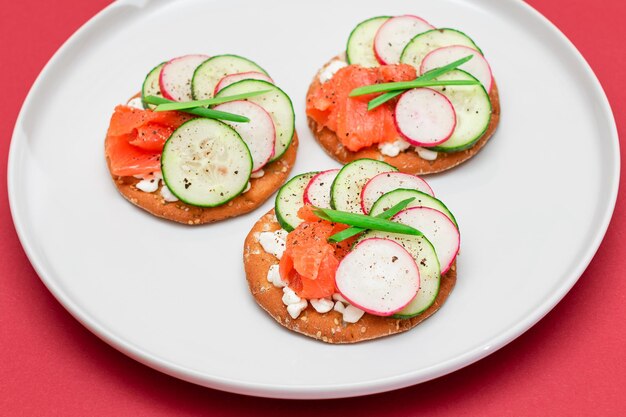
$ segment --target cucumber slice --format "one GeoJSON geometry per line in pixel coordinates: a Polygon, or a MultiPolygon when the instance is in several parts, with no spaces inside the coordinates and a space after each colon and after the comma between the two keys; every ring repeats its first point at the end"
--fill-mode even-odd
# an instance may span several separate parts
{"type": "Polygon", "coordinates": [[[303,220],[297,216],[298,211],[304,204],[303,196],[306,188],[311,179],[319,173],[316,172],[310,172],[295,176],[282,186],[277,195],[275,202],[275,213],[278,221],[282,228],[289,232],[295,229],[303,220]]]}
{"type": "Polygon", "coordinates": [[[208,59],[196,68],[192,80],[192,95],[195,100],[201,100],[213,97],[216,85],[223,77],[227,75],[252,71],[262,73],[268,75],[266,71],[258,65],[252,61],[237,55],[217,55],[208,59]]]}
{"type": "Polygon", "coordinates": [[[386,172],[396,172],[398,169],[384,162],[371,159],[358,159],[344,166],[339,173],[333,182],[331,189],[331,207],[338,210],[354,213],[362,213],[361,202],[361,195],[363,187],[370,179],[379,174],[386,172]]]}
{"type": "Polygon", "coordinates": [[[416,294],[415,298],[406,306],[392,317],[405,319],[419,315],[432,305],[438,295],[439,291],[441,276],[439,262],[434,247],[426,237],[422,236],[412,236],[376,231],[367,231],[358,241],[370,238],[381,238],[393,240],[405,248],[413,257],[418,267],[420,275],[420,287],[416,294]]]}
{"type": "Polygon", "coordinates": [[[141,95],[143,107],[146,109],[152,109],[157,106],[146,103],[142,98],[149,96],[157,96],[161,97],[162,95],[159,82],[160,73],[162,69],[166,62],[163,62],[152,69],[146,76],[142,85],[141,95]]]}
{"type": "Polygon", "coordinates": [[[458,227],[456,220],[445,204],[438,199],[421,191],[408,189],[396,189],[385,194],[378,199],[373,205],[370,211],[370,216],[375,216],[392,207],[402,201],[409,198],[414,198],[416,199],[405,208],[418,207],[427,207],[432,208],[441,212],[445,215],[458,227]]]}
{"type": "Polygon", "coordinates": [[[389,16],[380,16],[371,18],[360,23],[352,30],[347,43],[346,52],[348,64],[354,64],[366,67],[376,67],[381,65],[376,57],[374,49],[374,40],[379,28],[391,17],[389,16]]]}
{"type": "Polygon", "coordinates": [[[245,99],[264,108],[270,115],[274,123],[276,132],[276,138],[274,150],[274,156],[270,159],[270,163],[280,158],[290,145],[295,132],[295,115],[292,103],[289,97],[278,87],[273,84],[266,81],[260,80],[246,79],[232,84],[219,91],[216,97],[220,97],[240,94],[253,91],[264,90],[272,90],[265,94],[245,99]]]}
{"type": "MultiPolygon", "coordinates": [[[[456,152],[470,148],[480,139],[487,129],[489,125],[491,117],[492,109],[490,98],[485,88],[481,85],[472,85],[468,86],[457,86],[435,87],[433,89],[438,91],[445,95],[453,105],[456,115],[457,123],[454,131],[449,139],[442,143],[429,149],[442,152],[456,152]]],[[[477,79],[465,71],[459,70],[455,70],[442,75],[436,79],[441,80],[475,80],[477,79]]]]}
{"type": "Polygon", "coordinates": [[[400,58],[400,62],[414,66],[419,72],[422,61],[428,53],[436,49],[447,46],[456,45],[466,46],[482,53],[473,40],[463,33],[457,30],[448,28],[443,28],[439,29],[435,29],[419,34],[412,39],[405,47],[400,58]]]}
{"type": "Polygon", "coordinates": [[[201,207],[213,207],[221,205],[241,194],[247,185],[252,171],[252,159],[249,149],[236,131],[224,123],[213,119],[197,118],[185,123],[175,130],[165,144],[162,154],[161,165],[164,182],[176,197],[188,204],[201,207]]]}

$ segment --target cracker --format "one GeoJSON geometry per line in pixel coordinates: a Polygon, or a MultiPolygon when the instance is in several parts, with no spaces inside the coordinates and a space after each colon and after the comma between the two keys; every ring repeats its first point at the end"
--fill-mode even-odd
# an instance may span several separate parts
{"type": "MultiPolygon", "coordinates": [[[[494,80],[490,96],[492,107],[492,116],[486,131],[472,148],[462,151],[449,153],[439,152],[437,158],[433,161],[422,159],[416,152],[409,150],[402,152],[396,157],[383,156],[376,145],[365,148],[357,152],[350,151],[342,145],[341,141],[333,131],[320,125],[311,118],[307,116],[309,126],[315,138],[329,156],[345,165],[357,159],[366,158],[374,159],[386,162],[396,167],[402,172],[417,175],[433,174],[450,169],[468,160],[480,151],[494,134],[498,125],[500,117],[500,104],[498,88],[494,80]]],[[[321,85],[318,72],[310,86],[307,95],[307,99],[319,89],[321,85]]],[[[321,68],[325,68],[331,61],[321,68]]]]}
{"type": "MultiPolygon", "coordinates": [[[[166,202],[160,194],[160,188],[151,194],[137,189],[136,185],[140,180],[133,177],[119,177],[111,174],[116,187],[127,200],[138,207],[158,217],[184,224],[195,225],[211,223],[245,214],[255,209],[265,202],[287,179],[295,162],[298,145],[298,138],[295,132],[294,137],[288,149],[281,158],[267,165],[262,169],[266,172],[261,178],[250,178],[251,187],[249,191],[238,196],[222,206],[207,208],[193,206],[180,201],[172,202],[166,202]]],[[[110,169],[109,159],[107,156],[107,165],[110,169]]]]}
{"type": "Polygon", "coordinates": [[[274,231],[280,228],[272,209],[256,223],[249,233],[244,244],[244,266],[250,291],[258,304],[277,322],[288,329],[324,342],[336,344],[353,343],[382,337],[407,331],[414,327],[435,313],[443,304],[450,294],[456,282],[456,261],[446,274],[442,276],[439,293],[433,305],[420,315],[410,319],[398,319],[371,315],[366,313],[357,323],[343,323],[342,314],[333,310],[323,314],[319,313],[309,304],[296,320],[292,319],[282,301],[283,292],[281,288],[276,287],[266,279],[270,266],[278,263],[278,259],[264,251],[258,240],[259,234],[264,231],[274,231]]]}

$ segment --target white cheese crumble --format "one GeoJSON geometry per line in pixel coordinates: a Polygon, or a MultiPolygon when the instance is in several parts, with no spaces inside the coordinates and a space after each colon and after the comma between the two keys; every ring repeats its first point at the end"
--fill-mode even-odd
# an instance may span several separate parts
{"type": "Polygon", "coordinates": [[[400,138],[399,138],[393,142],[385,142],[378,145],[380,151],[383,155],[391,157],[396,157],[401,152],[407,149],[411,146],[408,142],[400,138]]]}
{"type": "Polygon", "coordinates": [[[334,302],[331,299],[327,298],[323,298],[321,299],[311,299],[310,302],[313,307],[318,313],[323,313],[321,314],[328,312],[332,310],[334,306],[334,302]]]}
{"type": "Polygon", "coordinates": [[[261,232],[259,235],[259,242],[263,248],[265,252],[269,253],[275,256],[276,258],[281,259],[282,256],[285,250],[287,233],[284,229],[280,229],[274,232],[261,232]]]}
{"type": "Polygon", "coordinates": [[[308,304],[306,300],[301,300],[299,303],[293,304],[287,306],[287,310],[290,315],[293,319],[296,319],[300,314],[303,310],[305,310],[308,304]]]}
{"type": "Polygon", "coordinates": [[[286,305],[295,304],[301,301],[301,299],[292,289],[288,287],[284,287],[283,290],[282,302],[286,305]]]}
{"type": "Polygon", "coordinates": [[[249,182],[248,182],[246,187],[242,193],[242,194],[247,192],[249,191],[251,187],[251,183],[249,182]]]}
{"type": "Polygon", "coordinates": [[[287,306],[287,310],[290,315],[295,320],[305,308],[306,309],[308,302],[304,299],[302,299],[295,294],[295,292],[288,287],[283,287],[283,295],[282,299],[283,303],[287,306]]]}
{"type": "Polygon", "coordinates": [[[422,159],[432,161],[437,159],[438,153],[434,151],[425,148],[419,147],[415,147],[415,150],[422,159]]]}
{"type": "Polygon", "coordinates": [[[340,59],[334,59],[320,71],[318,79],[319,78],[320,83],[324,83],[331,79],[339,69],[340,69],[349,65],[346,62],[340,59]]]}
{"type": "Polygon", "coordinates": [[[338,293],[334,293],[332,296],[332,298],[333,300],[345,303],[348,303],[346,299],[340,294],[338,293]]]}
{"type": "Polygon", "coordinates": [[[348,323],[356,323],[363,316],[365,312],[362,310],[352,305],[348,305],[343,312],[343,321],[347,322],[348,323]]]}
{"type": "Polygon", "coordinates": [[[135,97],[127,102],[127,106],[143,110],[144,108],[143,103],[140,97],[135,97]]]}
{"type": "Polygon", "coordinates": [[[263,169],[260,169],[256,171],[251,173],[250,176],[250,178],[259,178],[263,177],[265,173],[263,169]]]}
{"type": "Polygon", "coordinates": [[[164,182],[162,182],[162,186],[160,192],[161,195],[166,202],[173,202],[178,201],[178,199],[171,191],[164,182]]]}
{"type": "Polygon", "coordinates": [[[342,313],[343,317],[343,321],[347,323],[356,323],[364,315],[364,311],[348,303],[348,302],[340,293],[335,293],[332,297],[335,303],[332,309],[337,312],[342,313]]]}
{"type": "Polygon", "coordinates": [[[284,282],[280,276],[279,270],[279,266],[280,265],[277,264],[270,266],[267,276],[268,281],[274,285],[276,287],[282,288],[286,287],[287,284],[284,282]]]}
{"type": "Polygon", "coordinates": [[[336,301],[334,306],[333,309],[333,310],[343,314],[343,313],[345,310],[345,305],[340,301],[336,301]]]}
{"type": "Polygon", "coordinates": [[[154,192],[158,189],[159,185],[159,179],[155,177],[148,179],[143,179],[136,184],[136,188],[144,192],[150,193],[154,192]]]}
{"type": "MultiPolygon", "coordinates": [[[[399,138],[392,142],[388,142],[380,143],[378,147],[381,153],[386,156],[392,157],[396,157],[402,152],[408,149],[412,146],[409,142],[401,138],[399,138]]],[[[418,153],[419,157],[425,160],[431,161],[436,160],[438,155],[437,152],[431,150],[423,147],[414,146],[414,150],[418,153]]]]}

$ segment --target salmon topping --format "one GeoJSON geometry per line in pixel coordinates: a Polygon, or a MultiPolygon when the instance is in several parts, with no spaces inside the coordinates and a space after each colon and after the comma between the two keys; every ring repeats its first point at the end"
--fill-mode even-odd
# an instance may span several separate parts
{"type": "Polygon", "coordinates": [[[354,89],[359,87],[381,83],[414,80],[417,75],[414,67],[404,64],[388,65],[373,68],[366,68],[356,65],[350,65],[341,69],[328,81],[324,83],[308,97],[306,111],[308,116],[312,118],[321,127],[325,127],[333,131],[348,150],[355,152],[378,143],[393,141],[401,136],[395,125],[394,116],[394,109],[396,100],[391,100],[371,111],[367,109],[368,102],[379,94],[374,94],[356,97],[349,97],[349,93],[354,89]]]}
{"type": "Polygon", "coordinates": [[[125,105],[121,105],[116,107],[109,124],[105,147],[106,154],[109,159],[112,174],[119,176],[146,176],[160,171],[160,163],[161,153],[166,141],[175,129],[193,117],[180,112],[171,111],[157,112],[133,108],[125,105]]]}
{"type": "Polygon", "coordinates": [[[349,251],[353,240],[347,240],[337,244],[327,242],[328,237],[346,228],[348,226],[331,223],[320,219],[313,214],[311,206],[304,206],[298,213],[299,217],[305,221],[287,235],[286,249],[279,264],[279,275],[300,298],[311,299],[328,297],[336,292],[335,283],[335,273],[340,261],[349,251]]]}

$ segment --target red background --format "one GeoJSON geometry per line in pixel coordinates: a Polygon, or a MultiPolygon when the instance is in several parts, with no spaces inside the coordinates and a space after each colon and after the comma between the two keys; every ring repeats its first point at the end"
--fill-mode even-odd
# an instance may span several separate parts
{"type": "MultiPolygon", "coordinates": [[[[622,268],[626,267],[625,244],[624,195],[619,196],[614,218],[596,257],[574,288],[547,317],[514,342],[472,366],[431,382],[389,393],[352,399],[310,402],[271,400],[239,396],[194,386],[154,371],[128,358],[102,342],[71,317],[45,288],[31,267],[19,243],[11,221],[6,192],[6,171],[7,155],[14,122],[30,86],[44,65],[56,50],[76,29],[110,2],[106,0],[26,0],[10,2],[3,0],[0,9],[0,80],[4,81],[0,102],[0,231],[0,409],[2,415],[124,416],[128,415],[181,416],[202,414],[232,416],[236,415],[294,413],[300,416],[326,414],[451,416],[592,415],[626,415],[626,281],[622,268]]],[[[624,49],[626,4],[623,0],[531,0],[531,4],[550,19],[573,41],[594,69],[607,93],[621,133],[626,130],[626,53],[624,49]]]]}

